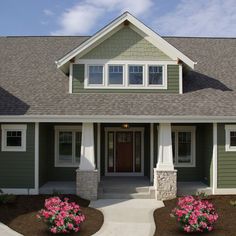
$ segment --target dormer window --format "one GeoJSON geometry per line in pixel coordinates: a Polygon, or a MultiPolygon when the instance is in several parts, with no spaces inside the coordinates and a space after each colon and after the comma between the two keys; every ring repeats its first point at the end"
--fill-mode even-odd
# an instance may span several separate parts
{"type": "Polygon", "coordinates": [[[148,81],[149,85],[161,85],[163,84],[163,80],[164,72],[163,74],[164,68],[164,66],[151,65],[150,67],[149,65],[148,71],[149,69],[148,74],[149,72],[148,77],[148,81]]]}
{"type": "Polygon", "coordinates": [[[107,66],[109,67],[109,72],[108,77],[109,75],[109,82],[108,80],[109,85],[123,85],[124,79],[124,70],[123,65],[111,65],[107,66]]]}
{"type": "Polygon", "coordinates": [[[143,65],[129,65],[129,84],[132,85],[143,85],[143,65]]]}
{"type": "Polygon", "coordinates": [[[103,84],[104,70],[104,66],[102,65],[89,65],[88,68],[88,81],[89,85],[99,85],[103,84]]]}

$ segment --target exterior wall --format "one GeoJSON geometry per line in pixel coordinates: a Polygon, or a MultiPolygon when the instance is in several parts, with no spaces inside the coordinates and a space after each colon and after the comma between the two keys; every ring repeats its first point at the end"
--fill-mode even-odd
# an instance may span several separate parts
{"type": "MultiPolygon", "coordinates": [[[[150,125],[148,124],[130,124],[130,127],[143,127],[145,128],[144,135],[144,176],[150,176],[150,125]]],[[[100,162],[101,170],[101,176],[104,176],[105,174],[105,127],[121,127],[121,124],[101,124],[101,156],[101,164],[100,162]]]]}
{"type": "Polygon", "coordinates": [[[217,149],[218,155],[218,160],[217,164],[218,170],[217,169],[218,174],[217,178],[218,188],[236,188],[236,152],[231,152],[233,151],[227,152],[225,150],[225,125],[227,124],[218,124],[217,127],[217,134],[218,145],[217,149]]]}
{"type": "Polygon", "coordinates": [[[80,58],[83,59],[108,59],[125,60],[129,59],[130,60],[172,60],[168,56],[161,51],[129,27],[125,26],[120,30],[104,41],[85,55],[80,58]]]}
{"type": "MultiPolygon", "coordinates": [[[[0,189],[3,188],[34,188],[34,169],[35,151],[35,147],[34,140],[35,142],[34,134],[35,126],[32,122],[27,124],[26,141],[26,152],[2,152],[0,147],[0,189]]],[[[2,137],[0,135],[0,145],[1,147],[1,141],[2,137]]]]}
{"type": "MultiPolygon", "coordinates": [[[[212,182],[212,151],[213,147],[212,140],[213,139],[212,134],[212,124],[174,124],[172,125],[181,126],[185,126],[189,125],[192,126],[196,126],[196,166],[194,167],[177,167],[176,169],[178,170],[177,175],[177,180],[180,181],[202,181],[206,183],[207,185],[211,186],[212,182]]],[[[155,168],[157,162],[158,156],[158,133],[157,129],[158,125],[156,124],[155,123],[154,130],[154,166],[155,168]]]]}
{"type": "MultiPolygon", "coordinates": [[[[55,167],[54,161],[55,159],[55,139],[54,126],[62,125],[63,126],[68,126],[73,125],[71,126],[81,125],[81,123],[63,124],[51,124],[47,123],[49,124],[40,124],[39,137],[39,172],[39,186],[41,186],[45,183],[49,181],[76,181],[76,171],[77,167],[55,167]]],[[[95,158],[96,156],[96,125],[95,127],[95,158]]]]}
{"type": "Polygon", "coordinates": [[[80,64],[73,64],[73,68],[72,91],[74,93],[89,93],[87,92],[95,93],[93,92],[100,93],[112,93],[110,92],[118,93],[116,92],[123,93],[137,92],[140,93],[179,93],[179,66],[177,65],[168,65],[167,68],[167,89],[135,89],[135,90],[131,88],[132,89],[84,89],[84,65],[80,64]]]}

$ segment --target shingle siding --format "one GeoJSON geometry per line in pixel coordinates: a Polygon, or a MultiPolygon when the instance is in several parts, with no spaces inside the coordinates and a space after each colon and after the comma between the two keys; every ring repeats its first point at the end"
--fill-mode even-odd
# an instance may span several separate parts
{"type": "Polygon", "coordinates": [[[127,60],[171,60],[167,55],[150,43],[144,38],[127,26],[126,26],[104,41],[85,55],[80,58],[83,59],[106,59],[127,60]]]}
{"type": "Polygon", "coordinates": [[[1,145],[0,141],[0,189],[3,188],[34,188],[34,163],[35,159],[34,128],[34,124],[29,123],[27,124],[26,143],[26,152],[2,152],[1,145]]]}

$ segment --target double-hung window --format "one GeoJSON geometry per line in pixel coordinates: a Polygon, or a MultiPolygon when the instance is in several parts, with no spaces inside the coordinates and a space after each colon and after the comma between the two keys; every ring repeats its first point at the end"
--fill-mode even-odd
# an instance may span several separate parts
{"type": "Polygon", "coordinates": [[[189,126],[185,126],[187,127],[173,127],[172,130],[172,141],[173,159],[174,165],[177,167],[194,167],[195,165],[195,127],[189,126]]]}
{"type": "Polygon", "coordinates": [[[81,144],[81,135],[82,137],[81,127],[69,127],[71,126],[66,127],[56,126],[55,129],[55,166],[58,167],[78,167],[80,162],[81,144]]]}
{"type": "Polygon", "coordinates": [[[88,68],[88,84],[91,85],[103,85],[104,83],[104,66],[102,65],[89,65],[88,68]]]}
{"type": "Polygon", "coordinates": [[[153,86],[163,85],[164,79],[164,66],[154,65],[149,65],[148,68],[148,85],[153,86]]]}
{"type": "Polygon", "coordinates": [[[129,76],[129,85],[143,85],[144,77],[143,79],[144,71],[144,66],[142,65],[130,65],[128,66],[129,76]]]}
{"type": "Polygon", "coordinates": [[[1,126],[2,132],[2,141],[1,146],[2,146],[1,150],[4,151],[22,152],[26,151],[26,135],[27,125],[3,125],[1,126]]]}
{"type": "Polygon", "coordinates": [[[225,128],[225,150],[228,151],[236,151],[236,125],[226,125],[225,128]]]}
{"type": "Polygon", "coordinates": [[[124,70],[122,65],[108,65],[108,84],[111,85],[123,85],[124,81],[124,70]]]}

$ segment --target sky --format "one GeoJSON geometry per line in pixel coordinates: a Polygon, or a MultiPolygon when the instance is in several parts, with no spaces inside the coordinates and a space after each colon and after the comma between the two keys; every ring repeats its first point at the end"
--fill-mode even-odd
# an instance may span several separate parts
{"type": "Polygon", "coordinates": [[[236,0],[38,0],[1,0],[0,5],[0,36],[23,35],[91,35],[117,17],[125,11],[128,11],[154,30],[161,35],[166,36],[193,36],[228,37],[236,37],[236,0]]]}

